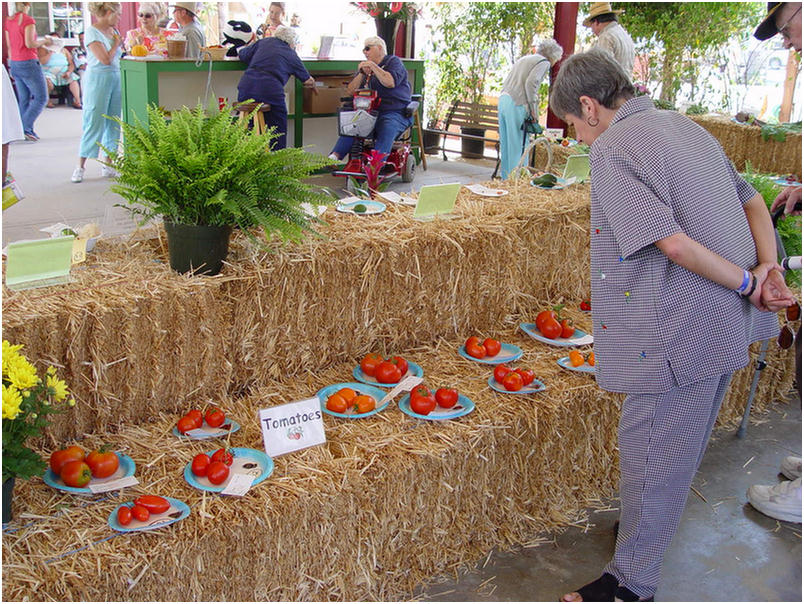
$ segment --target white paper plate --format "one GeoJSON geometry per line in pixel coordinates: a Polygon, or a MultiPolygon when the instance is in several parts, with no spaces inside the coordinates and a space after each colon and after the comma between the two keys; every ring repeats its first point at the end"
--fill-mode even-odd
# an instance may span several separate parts
{"type": "Polygon", "coordinates": [[[566,347],[583,346],[593,344],[593,336],[581,330],[576,328],[572,338],[560,338],[550,339],[543,336],[534,323],[521,323],[520,328],[531,337],[537,340],[555,346],[566,347]]]}
{"type": "Polygon", "coordinates": [[[361,200],[345,203],[340,203],[336,206],[336,210],[340,212],[354,214],[359,216],[380,214],[385,211],[386,207],[384,203],[372,200],[361,200]],[[361,204],[366,207],[366,212],[358,212],[354,211],[354,207],[361,204]]]}

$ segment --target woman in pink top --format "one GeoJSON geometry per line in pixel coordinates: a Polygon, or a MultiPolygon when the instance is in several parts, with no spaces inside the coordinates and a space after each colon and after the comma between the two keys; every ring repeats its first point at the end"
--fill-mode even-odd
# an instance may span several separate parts
{"type": "Polygon", "coordinates": [[[37,41],[34,19],[28,15],[32,3],[26,2],[16,2],[15,7],[16,13],[5,21],[6,40],[10,55],[9,70],[17,89],[18,103],[26,140],[35,141],[39,139],[33,128],[35,121],[46,106],[48,96],[45,78],[38,60],[37,48],[49,42],[48,37],[37,41]]]}

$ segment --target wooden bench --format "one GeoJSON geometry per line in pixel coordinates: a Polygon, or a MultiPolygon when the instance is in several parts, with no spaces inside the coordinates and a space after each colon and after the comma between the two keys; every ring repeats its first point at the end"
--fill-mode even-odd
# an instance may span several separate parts
{"type": "Polygon", "coordinates": [[[500,164],[500,145],[498,139],[450,131],[450,127],[469,128],[498,131],[498,116],[497,107],[493,105],[477,103],[471,103],[455,100],[450,109],[443,130],[428,129],[432,131],[444,135],[443,142],[436,149],[442,151],[443,156],[446,161],[446,137],[453,137],[463,139],[494,143],[497,154],[497,163],[492,178],[496,177],[500,164]]]}

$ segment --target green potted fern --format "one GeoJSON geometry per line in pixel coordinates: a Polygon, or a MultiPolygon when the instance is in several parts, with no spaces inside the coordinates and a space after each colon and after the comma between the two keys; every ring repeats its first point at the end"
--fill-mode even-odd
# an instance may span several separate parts
{"type": "Polygon", "coordinates": [[[194,109],[183,108],[168,117],[155,106],[149,106],[147,123],[137,119],[131,124],[117,120],[121,125],[124,142],[120,154],[110,154],[110,164],[118,173],[112,189],[124,199],[122,206],[145,221],[161,216],[167,235],[171,267],[178,272],[213,275],[218,273],[228,252],[229,238],[233,228],[239,228],[255,241],[254,227],[263,229],[266,244],[274,233],[284,240],[298,240],[307,232],[314,232],[310,223],[317,220],[304,211],[303,204],[315,205],[332,201],[326,191],[301,181],[328,163],[325,157],[308,153],[298,147],[268,151],[276,134],[271,130],[262,135],[248,129],[247,122],[231,119],[231,107],[206,111],[200,105],[194,109]]]}

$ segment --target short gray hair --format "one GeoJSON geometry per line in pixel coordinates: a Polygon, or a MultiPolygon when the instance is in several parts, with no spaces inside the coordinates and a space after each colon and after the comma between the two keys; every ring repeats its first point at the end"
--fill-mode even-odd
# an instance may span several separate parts
{"type": "Polygon", "coordinates": [[[380,37],[376,36],[368,37],[364,42],[364,46],[381,46],[384,55],[388,54],[387,46],[385,40],[380,37]]]}
{"type": "Polygon", "coordinates": [[[278,39],[288,44],[289,46],[294,47],[297,43],[298,37],[294,29],[290,27],[284,26],[280,26],[273,32],[273,37],[278,39]]]}
{"type": "Polygon", "coordinates": [[[560,60],[563,54],[563,48],[559,45],[557,41],[551,38],[543,41],[537,46],[537,53],[545,58],[549,61],[551,66],[555,64],[559,60],[560,60]]]}
{"type": "Polygon", "coordinates": [[[596,100],[605,108],[614,109],[620,100],[627,100],[634,97],[635,90],[628,76],[608,51],[594,49],[588,52],[572,55],[564,61],[553,83],[549,104],[551,109],[558,117],[563,118],[568,114],[578,117],[582,116],[580,97],[587,96],[596,100]]]}

